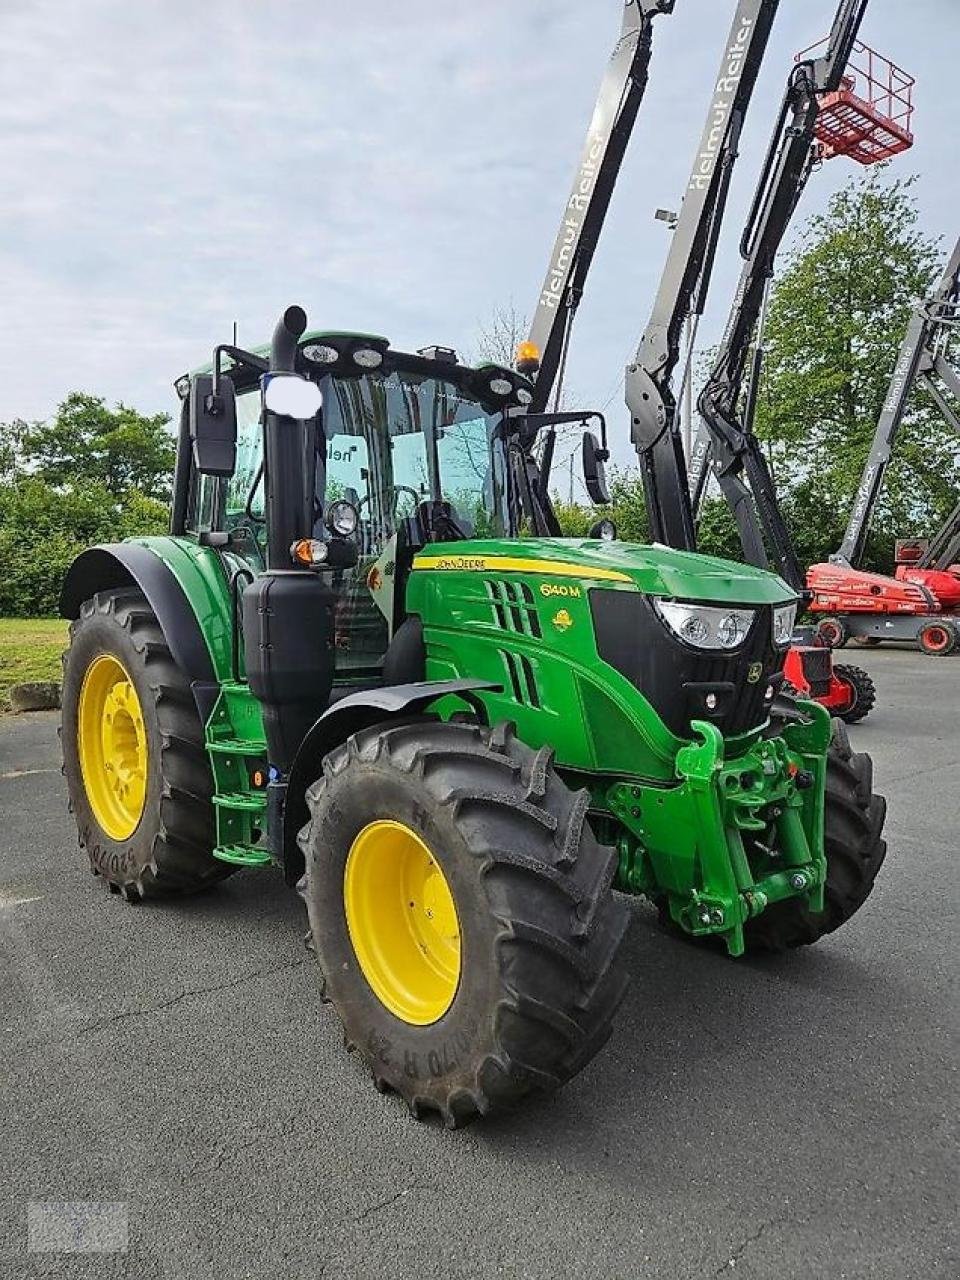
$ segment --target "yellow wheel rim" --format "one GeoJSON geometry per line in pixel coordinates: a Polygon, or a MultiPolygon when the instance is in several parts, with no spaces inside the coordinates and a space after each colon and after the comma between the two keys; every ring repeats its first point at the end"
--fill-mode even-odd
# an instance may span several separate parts
{"type": "Polygon", "coordinates": [[[344,878],[344,904],[349,935],[364,977],[380,1001],[401,1021],[420,1026],[436,1022],[451,1006],[459,984],[461,963],[459,923],[455,903],[445,876],[424,841],[406,825],[392,820],[376,820],[362,829],[353,842],[346,863],[344,878]]]}
{"type": "Polygon", "coordinates": [[[85,673],[79,699],[77,735],[78,755],[85,791],[95,819],[107,836],[118,841],[128,839],[138,827],[145,804],[148,760],[148,749],[142,708],[130,675],[114,655],[103,654],[94,659],[85,673]]]}

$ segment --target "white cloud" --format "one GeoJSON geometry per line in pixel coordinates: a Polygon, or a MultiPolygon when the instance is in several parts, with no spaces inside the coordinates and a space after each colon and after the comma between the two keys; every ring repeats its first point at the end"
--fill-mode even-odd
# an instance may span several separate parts
{"type": "MultiPolygon", "coordinates": [[[[511,298],[522,311],[533,305],[599,81],[619,27],[620,0],[493,0],[454,7],[410,0],[401,9],[303,0],[140,0],[135,6],[118,0],[29,0],[4,13],[5,80],[0,105],[0,159],[6,187],[0,213],[0,417],[47,415],[67,391],[79,387],[152,410],[170,407],[169,384],[240,323],[241,339],[261,342],[284,304],[301,301],[316,324],[375,330],[410,348],[433,340],[471,347],[478,323],[511,298]]],[[[606,400],[647,318],[666,248],[665,231],[651,213],[680,199],[733,0],[678,0],[674,16],[659,18],[650,87],[579,317],[568,380],[586,400],[606,400]]],[[[951,130],[960,102],[952,55],[960,30],[955,0],[914,0],[908,26],[898,0],[872,0],[863,34],[921,75],[918,149],[900,167],[924,172],[920,192],[928,230],[955,233],[957,197],[951,130]]],[[[811,21],[809,6],[782,6],[744,143],[705,336],[714,337],[733,293],[738,230],[792,53],[822,33],[831,5],[811,21]]],[[[814,177],[803,209],[819,207],[850,170],[842,161],[814,177]]]]}

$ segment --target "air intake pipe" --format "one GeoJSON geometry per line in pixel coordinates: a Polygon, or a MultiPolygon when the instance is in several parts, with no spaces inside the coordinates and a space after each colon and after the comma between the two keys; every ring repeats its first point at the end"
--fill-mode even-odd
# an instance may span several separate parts
{"type": "MultiPolygon", "coordinates": [[[[265,408],[263,421],[265,508],[267,535],[267,565],[274,569],[291,569],[290,547],[298,539],[311,537],[313,533],[314,482],[316,465],[317,419],[297,420],[265,408]]],[[[306,329],[307,316],[300,306],[290,306],[281,316],[272,336],[270,374],[292,373],[295,369],[298,340],[306,329]]]]}
{"type": "MultiPolygon", "coordinates": [[[[328,575],[296,566],[290,554],[293,542],[313,535],[318,418],[299,420],[265,409],[263,422],[267,547],[267,569],[244,590],[242,606],[246,671],[251,690],[261,704],[270,763],[286,775],[304,735],[327,706],[334,678],[333,614],[336,597],[328,575]]],[[[273,332],[270,373],[289,373],[295,370],[297,343],[306,328],[307,318],[300,306],[287,308],[273,332]]]]}
{"type": "Polygon", "coordinates": [[[307,318],[305,311],[301,307],[294,305],[287,308],[279,320],[273,334],[271,344],[271,372],[294,372],[298,340],[306,330],[307,318]]]}

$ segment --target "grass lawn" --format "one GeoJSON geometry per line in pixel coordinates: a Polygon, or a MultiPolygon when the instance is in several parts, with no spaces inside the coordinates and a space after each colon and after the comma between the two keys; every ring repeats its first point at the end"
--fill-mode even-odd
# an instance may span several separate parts
{"type": "Polygon", "coordinates": [[[11,685],[28,681],[61,680],[61,655],[66,647],[68,622],[63,619],[22,619],[0,618],[0,714],[9,709],[7,691],[11,685]]]}

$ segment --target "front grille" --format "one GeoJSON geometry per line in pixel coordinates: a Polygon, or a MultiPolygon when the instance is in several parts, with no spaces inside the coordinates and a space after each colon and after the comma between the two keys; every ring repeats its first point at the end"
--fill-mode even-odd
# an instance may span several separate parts
{"type": "Polygon", "coordinates": [[[589,591],[598,656],[625,676],[650,702],[668,727],[679,736],[690,736],[690,719],[710,719],[726,736],[743,733],[764,723],[769,703],[767,690],[782,661],[782,654],[773,647],[770,607],[756,607],[757,616],[741,648],[731,654],[704,653],[684,644],[668,630],[655,613],[651,599],[644,594],[600,588],[589,591]],[[715,693],[717,705],[712,712],[705,707],[706,694],[715,693]]]}

